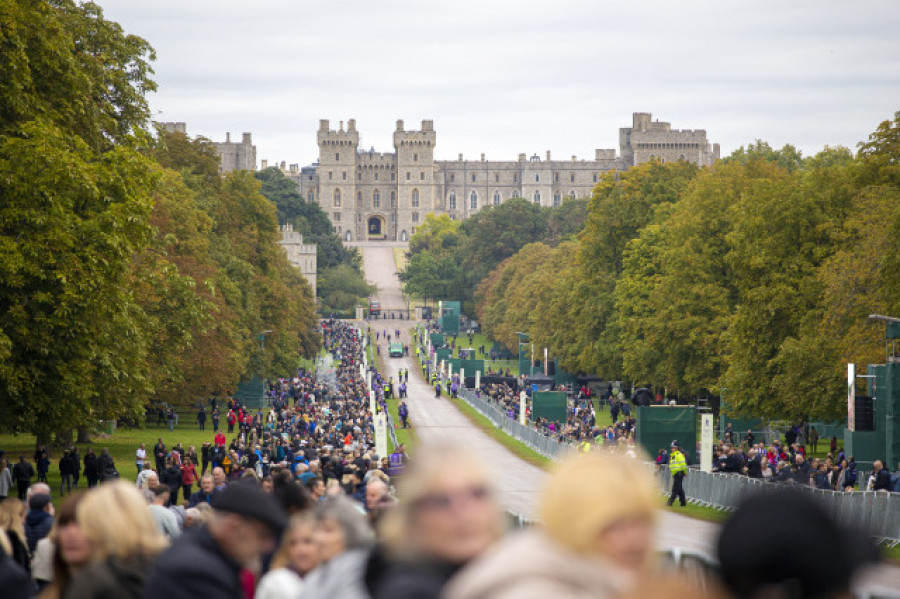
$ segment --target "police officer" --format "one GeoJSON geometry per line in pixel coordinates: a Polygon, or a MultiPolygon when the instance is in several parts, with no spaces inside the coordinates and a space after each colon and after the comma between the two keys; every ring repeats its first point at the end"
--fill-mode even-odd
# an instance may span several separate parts
{"type": "Polygon", "coordinates": [[[677,440],[672,440],[669,458],[669,469],[673,479],[673,484],[671,494],[667,504],[672,506],[677,496],[682,507],[686,505],[686,497],[683,488],[683,481],[688,472],[688,469],[685,457],[679,447],[677,440]]]}

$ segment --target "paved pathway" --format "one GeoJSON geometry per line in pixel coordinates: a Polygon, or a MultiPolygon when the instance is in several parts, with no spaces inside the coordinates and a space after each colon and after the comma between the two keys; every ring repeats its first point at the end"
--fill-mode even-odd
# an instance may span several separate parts
{"type": "MultiPolygon", "coordinates": [[[[387,374],[396,380],[398,368],[409,368],[410,378],[407,403],[410,409],[410,419],[422,443],[449,439],[465,444],[481,455],[486,456],[494,471],[504,506],[511,511],[531,519],[535,518],[538,493],[547,476],[543,470],[517,457],[495,440],[477,428],[444,396],[435,400],[433,388],[425,384],[413,352],[410,358],[385,358],[387,374]]],[[[669,548],[676,547],[710,556],[715,555],[715,541],[720,526],[712,523],[682,516],[667,511],[663,513],[658,533],[659,547],[669,548]]],[[[383,308],[405,306],[393,255],[393,247],[406,244],[362,243],[353,244],[361,249],[366,279],[378,287],[378,297],[383,308]]],[[[883,566],[875,569],[862,579],[857,590],[876,591],[890,597],[900,597],[900,568],[883,566]]],[[[412,343],[407,330],[413,323],[406,320],[374,320],[369,323],[373,330],[388,331],[393,335],[394,329],[400,329],[405,343],[412,343]]],[[[386,342],[382,339],[382,352],[386,357],[386,342]]]]}

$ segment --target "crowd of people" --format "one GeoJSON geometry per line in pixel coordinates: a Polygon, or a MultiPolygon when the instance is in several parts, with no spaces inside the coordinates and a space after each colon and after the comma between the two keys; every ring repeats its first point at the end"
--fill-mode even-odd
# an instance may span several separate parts
{"type": "MultiPolygon", "coordinates": [[[[753,541],[749,535],[724,530],[719,548],[725,589],[710,580],[700,586],[666,572],[656,555],[654,536],[660,498],[649,471],[619,452],[576,453],[555,466],[539,494],[538,525],[510,533],[490,462],[457,443],[421,444],[410,461],[400,446],[389,456],[376,455],[369,389],[375,389],[376,410],[385,409],[384,381],[374,366],[363,375],[364,338],[357,328],[338,322],[326,322],[324,340],[336,366],[321,363],[316,376],[303,371],[270,387],[271,411],[253,414],[237,403],[228,409],[247,412],[229,440],[221,430],[197,454],[192,447],[167,446],[162,438],[151,448],[136,449],[136,482],[114,475],[89,488],[53,498],[50,486],[40,481],[27,486],[24,501],[11,497],[0,504],[0,590],[4,597],[81,598],[91,597],[313,599],[449,598],[456,599],[655,597],[751,597],[755,588],[783,585],[795,597],[813,597],[826,588],[836,598],[849,591],[853,571],[873,558],[868,546],[848,558],[843,569],[805,579],[784,575],[762,555],[753,566],[732,558],[731,538],[740,544],[753,541]]],[[[591,434],[587,404],[577,407],[567,435],[591,434]]],[[[769,515],[762,506],[739,510],[735,525],[746,527],[769,515]]],[[[815,525],[832,529],[843,557],[848,536],[825,516],[815,525]]],[[[757,532],[773,528],[756,524],[757,532]]]]}

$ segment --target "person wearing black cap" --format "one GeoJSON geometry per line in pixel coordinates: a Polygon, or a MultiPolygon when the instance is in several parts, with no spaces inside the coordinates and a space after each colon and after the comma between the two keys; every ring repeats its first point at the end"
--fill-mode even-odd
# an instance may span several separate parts
{"type": "Polygon", "coordinates": [[[264,554],[274,550],[277,537],[287,523],[283,509],[271,495],[263,492],[257,485],[247,482],[235,482],[214,495],[211,504],[213,511],[207,526],[194,528],[184,534],[158,559],[151,572],[144,594],[145,598],[188,599],[202,597],[210,599],[227,598],[242,599],[243,595],[239,571],[253,567],[264,554]]]}
{"type": "Polygon", "coordinates": [[[688,469],[686,459],[679,447],[677,440],[672,440],[669,459],[669,467],[673,480],[672,492],[668,501],[669,506],[673,505],[676,498],[678,498],[682,507],[686,506],[686,496],[683,487],[683,478],[688,474],[688,469]]]}
{"type": "Polygon", "coordinates": [[[853,597],[851,586],[854,575],[864,566],[878,562],[878,549],[871,540],[859,532],[853,532],[838,525],[811,495],[796,489],[785,489],[779,492],[758,493],[743,500],[734,515],[721,529],[717,549],[722,581],[738,599],[750,599],[758,597],[789,597],[793,599],[836,598],[853,597]],[[806,550],[797,552],[797,539],[803,539],[806,550]]]}

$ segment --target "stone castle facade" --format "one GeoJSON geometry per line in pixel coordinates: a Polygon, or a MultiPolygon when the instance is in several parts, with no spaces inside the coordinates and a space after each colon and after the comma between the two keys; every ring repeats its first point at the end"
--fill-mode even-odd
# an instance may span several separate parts
{"type": "Polygon", "coordinates": [[[502,161],[467,160],[460,154],[457,160],[435,161],[436,133],[432,121],[424,120],[419,130],[407,130],[402,120],[398,121],[393,136],[394,153],[382,153],[359,149],[359,132],[353,119],[333,130],[328,120],[321,120],[317,136],[319,159],[316,164],[306,167],[279,165],[285,174],[296,182],[303,198],[319,203],[344,241],[377,240],[408,241],[429,211],[463,219],[490,205],[497,205],[511,198],[524,198],[542,206],[558,206],[567,197],[588,197],[602,173],[620,171],[654,159],[665,161],[686,160],[702,166],[712,165],[719,156],[719,146],[708,142],[705,130],[673,130],[669,123],[653,121],[650,113],[634,113],[632,127],[620,129],[618,156],[614,149],[596,149],[593,159],[554,160],[549,152],[544,156],[519,154],[518,160],[502,161]]]}
{"type": "Polygon", "coordinates": [[[293,225],[284,223],[281,227],[282,239],[278,242],[284,249],[291,264],[300,270],[311,286],[313,295],[315,298],[317,287],[317,244],[304,244],[302,234],[293,230],[293,225]]]}

